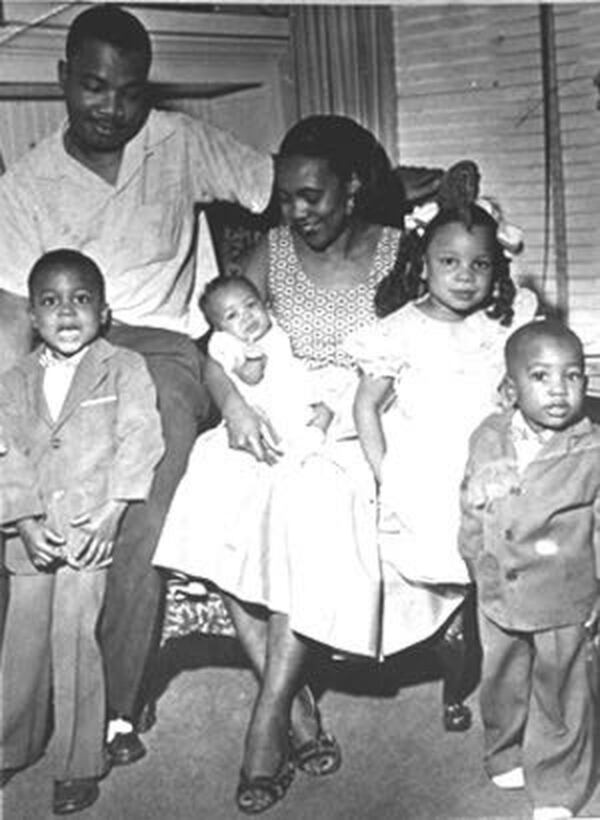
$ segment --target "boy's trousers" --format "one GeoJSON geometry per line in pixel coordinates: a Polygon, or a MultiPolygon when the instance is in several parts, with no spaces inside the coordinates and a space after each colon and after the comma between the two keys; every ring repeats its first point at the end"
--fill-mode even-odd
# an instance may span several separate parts
{"type": "Polygon", "coordinates": [[[583,626],[577,625],[530,632],[504,630],[480,612],[480,633],[483,649],[483,663],[480,702],[484,728],[485,766],[490,777],[520,766],[524,769],[526,786],[534,806],[564,806],[575,812],[582,806],[594,785],[595,721],[593,701],[586,671],[586,636],[583,626]]]}
{"type": "Polygon", "coordinates": [[[25,767],[32,764],[43,754],[50,722],[50,703],[54,703],[54,725],[51,756],[55,765],[54,778],[60,780],[103,776],[107,769],[104,748],[106,701],[102,656],[95,634],[104,596],[107,570],[78,571],[64,565],[53,573],[15,574],[10,576],[10,588],[0,665],[2,696],[0,703],[0,769],[25,767]]]}

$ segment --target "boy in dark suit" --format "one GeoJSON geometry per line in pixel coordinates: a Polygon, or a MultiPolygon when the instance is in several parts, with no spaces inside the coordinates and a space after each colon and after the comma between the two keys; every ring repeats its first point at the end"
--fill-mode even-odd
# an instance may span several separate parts
{"type": "Polygon", "coordinates": [[[52,809],[59,814],[77,811],[93,803],[99,794],[98,781],[108,770],[104,741],[106,711],[103,661],[95,633],[104,600],[107,569],[123,515],[129,504],[145,500],[164,449],[155,389],[141,354],[109,344],[101,335],[108,318],[103,278],[94,261],[78,251],[61,249],[44,254],[34,265],[28,280],[31,321],[43,344],[0,377],[0,424],[8,443],[0,474],[0,522],[5,532],[3,563],[9,578],[9,598],[0,663],[3,697],[0,719],[0,783],[4,786],[15,773],[33,763],[44,751],[51,691],[54,704],[54,757],[57,766],[52,809]]]}

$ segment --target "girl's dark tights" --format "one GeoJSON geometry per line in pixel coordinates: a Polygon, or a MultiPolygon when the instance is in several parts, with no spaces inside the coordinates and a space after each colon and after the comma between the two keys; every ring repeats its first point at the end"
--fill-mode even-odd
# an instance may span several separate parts
{"type": "Polygon", "coordinates": [[[466,616],[470,603],[467,601],[460,606],[445,625],[433,648],[441,668],[443,680],[443,717],[444,725],[447,731],[465,731],[470,727],[472,718],[470,708],[463,703],[468,683],[468,665],[471,653],[467,637],[468,631],[465,627],[466,616]]]}

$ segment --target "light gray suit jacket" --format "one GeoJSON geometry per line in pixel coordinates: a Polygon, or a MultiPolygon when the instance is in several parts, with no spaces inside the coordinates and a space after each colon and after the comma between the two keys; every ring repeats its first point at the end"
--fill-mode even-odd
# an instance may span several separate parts
{"type": "Polygon", "coordinates": [[[141,355],[99,339],[92,343],[77,368],[58,419],[52,421],[43,392],[43,368],[36,350],[0,376],[0,422],[8,440],[9,450],[0,463],[0,525],[7,526],[3,562],[10,572],[34,572],[19,536],[10,531],[10,525],[20,518],[45,514],[49,524],[69,540],[77,537],[77,531],[69,526],[70,519],[111,498],[132,502],[144,500],[149,492],[155,468],[165,450],[154,385],[141,355]]]}

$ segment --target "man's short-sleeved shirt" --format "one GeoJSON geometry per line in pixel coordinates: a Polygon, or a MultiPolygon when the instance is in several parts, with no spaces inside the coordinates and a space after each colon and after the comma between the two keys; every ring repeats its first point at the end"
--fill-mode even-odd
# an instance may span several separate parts
{"type": "Polygon", "coordinates": [[[106,278],[108,304],[116,321],[175,330],[195,335],[205,324],[193,299],[196,268],[194,254],[196,222],[194,204],[216,200],[236,201],[254,211],[262,210],[268,202],[272,184],[272,159],[235,140],[231,135],[187,115],[153,110],[139,133],[126,145],[116,185],[111,185],[69,155],[63,145],[64,127],[44,140],[10,168],[0,179],[0,288],[26,297],[26,279],[33,263],[44,252],[61,247],[75,248],[94,258],[106,278]]]}

